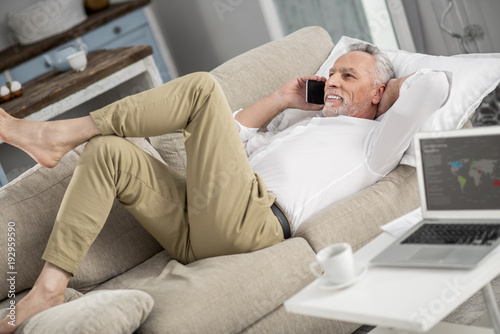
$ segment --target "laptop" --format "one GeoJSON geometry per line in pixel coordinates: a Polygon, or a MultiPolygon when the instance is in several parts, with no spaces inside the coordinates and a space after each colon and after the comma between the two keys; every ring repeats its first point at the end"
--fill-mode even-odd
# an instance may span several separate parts
{"type": "Polygon", "coordinates": [[[370,262],[376,265],[418,267],[432,267],[466,269],[474,268],[480,261],[500,244],[500,126],[491,126],[478,128],[438,132],[418,133],[414,138],[418,180],[423,220],[417,224],[374,258],[370,262]]]}

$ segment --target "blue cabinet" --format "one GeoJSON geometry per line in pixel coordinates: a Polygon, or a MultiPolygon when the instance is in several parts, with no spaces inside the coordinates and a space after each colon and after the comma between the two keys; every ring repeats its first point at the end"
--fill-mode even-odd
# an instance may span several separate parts
{"type": "Polygon", "coordinates": [[[52,70],[52,68],[44,57],[53,55],[56,51],[69,45],[75,43],[72,41],[63,44],[43,54],[33,58],[9,70],[14,80],[21,82],[23,84],[31,80],[52,70]]]}
{"type": "Polygon", "coordinates": [[[0,187],[1,187],[7,184],[8,182],[7,178],[4,172],[1,163],[0,165],[0,187]]]}
{"type": "Polygon", "coordinates": [[[105,24],[94,30],[89,32],[82,37],[88,47],[90,52],[100,49],[109,48],[109,43],[141,28],[148,27],[148,23],[143,11],[139,9],[114,20],[106,24],[105,24]]]}
{"type": "Polygon", "coordinates": [[[158,45],[155,40],[150,28],[146,17],[142,9],[140,9],[128,14],[98,28],[82,36],[82,40],[87,46],[90,52],[100,49],[112,49],[137,45],[150,45],[153,49],[153,57],[164,82],[170,81],[172,79],[167,67],[161,56],[158,45]]]}
{"type": "MultiPolygon", "coordinates": [[[[158,45],[153,35],[143,9],[138,9],[97,28],[96,29],[81,36],[82,41],[87,45],[89,53],[101,49],[111,49],[139,45],[150,45],[153,49],[153,57],[162,77],[163,81],[166,82],[172,79],[168,69],[159,50],[158,45]]],[[[24,83],[50,71],[52,68],[46,61],[45,57],[54,54],[57,50],[75,42],[76,41],[70,41],[13,68],[10,71],[14,80],[24,83]]],[[[0,77],[0,83],[4,84],[5,80],[4,76],[0,77]]]]}

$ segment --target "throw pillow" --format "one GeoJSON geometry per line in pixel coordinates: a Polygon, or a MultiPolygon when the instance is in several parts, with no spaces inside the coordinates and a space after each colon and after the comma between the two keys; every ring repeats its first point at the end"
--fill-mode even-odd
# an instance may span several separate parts
{"type": "Polygon", "coordinates": [[[117,333],[129,334],[134,332],[146,319],[152,310],[154,302],[152,297],[148,294],[144,292],[136,290],[105,290],[87,294],[73,301],[62,304],[40,313],[34,316],[25,322],[16,330],[16,334],[35,334],[70,333],[74,334],[93,333],[117,333]]]}
{"type": "MultiPolygon", "coordinates": [[[[444,71],[450,73],[451,85],[449,97],[445,104],[430,117],[422,126],[421,131],[435,131],[460,129],[471,116],[485,97],[500,84],[500,54],[477,54],[459,55],[446,57],[442,56],[434,56],[397,50],[383,50],[391,60],[395,69],[396,77],[402,77],[424,68],[444,71]]],[[[364,41],[343,36],[335,46],[330,55],[317,72],[316,75],[328,77],[328,72],[337,58],[348,51],[348,45],[364,41]]],[[[413,149],[411,146],[400,163],[414,165],[414,158],[413,149]]]]}

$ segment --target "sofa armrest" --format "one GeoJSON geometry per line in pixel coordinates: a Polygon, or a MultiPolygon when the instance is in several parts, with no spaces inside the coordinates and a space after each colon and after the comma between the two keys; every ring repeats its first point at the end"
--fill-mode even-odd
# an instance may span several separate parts
{"type": "Polygon", "coordinates": [[[419,194],[415,167],[400,165],[380,181],[369,187],[351,196],[330,205],[315,214],[302,224],[296,232],[295,236],[305,238],[316,252],[330,244],[338,242],[349,242],[355,251],[381,233],[380,226],[415,209],[419,206],[419,194]]]}

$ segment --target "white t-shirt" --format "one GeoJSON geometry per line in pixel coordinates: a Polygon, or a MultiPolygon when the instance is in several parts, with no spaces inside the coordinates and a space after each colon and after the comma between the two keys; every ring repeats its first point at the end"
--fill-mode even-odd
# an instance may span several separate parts
{"type": "Polygon", "coordinates": [[[427,70],[421,70],[406,80],[401,88],[399,98],[380,120],[370,120],[345,116],[331,117],[311,116],[311,112],[304,111],[304,119],[298,119],[295,110],[292,117],[281,117],[281,123],[286,122],[285,126],[274,125],[272,131],[262,132],[242,126],[236,120],[252,168],[264,181],[269,193],[275,196],[278,204],[285,212],[290,219],[294,232],[310,216],[330,204],[357,192],[373,184],[396,167],[415,134],[426,119],[443,104],[448,95],[449,87],[446,75],[442,72],[427,70]]]}

